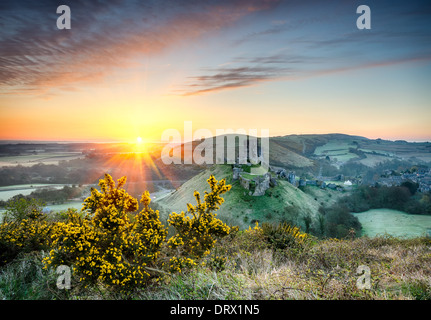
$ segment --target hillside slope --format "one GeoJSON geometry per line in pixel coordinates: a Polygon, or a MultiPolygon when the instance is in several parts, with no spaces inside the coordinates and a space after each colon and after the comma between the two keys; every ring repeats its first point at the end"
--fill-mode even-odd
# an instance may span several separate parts
{"type": "Polygon", "coordinates": [[[232,185],[231,190],[226,193],[223,197],[225,201],[217,213],[219,217],[228,224],[237,225],[244,229],[254,225],[256,221],[264,221],[275,222],[286,221],[300,226],[304,229],[304,217],[310,216],[312,220],[312,224],[317,222],[318,209],[322,203],[333,201],[339,192],[328,190],[320,190],[316,187],[307,187],[305,192],[293,186],[288,182],[284,180],[278,180],[278,185],[267,190],[265,195],[258,197],[250,196],[247,191],[240,185],[238,181],[232,181],[232,170],[230,165],[215,165],[210,168],[205,170],[186,182],[175,191],[162,198],[156,200],[157,206],[161,212],[161,218],[164,220],[171,211],[178,212],[187,211],[187,203],[195,204],[196,202],[193,195],[195,190],[203,194],[205,190],[210,190],[206,181],[210,175],[214,175],[218,180],[226,178],[227,183],[232,185]]]}

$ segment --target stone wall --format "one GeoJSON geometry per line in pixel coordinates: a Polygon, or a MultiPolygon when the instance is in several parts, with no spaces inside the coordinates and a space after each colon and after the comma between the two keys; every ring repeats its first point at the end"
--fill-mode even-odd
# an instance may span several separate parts
{"type": "Polygon", "coordinates": [[[266,190],[270,187],[271,174],[269,173],[267,173],[262,176],[257,177],[253,180],[256,182],[255,192],[254,190],[253,196],[260,196],[264,195],[266,190]]]}

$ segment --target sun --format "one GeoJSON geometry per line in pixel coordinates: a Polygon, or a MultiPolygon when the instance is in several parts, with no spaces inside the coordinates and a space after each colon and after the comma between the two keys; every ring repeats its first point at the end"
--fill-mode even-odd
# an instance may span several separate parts
{"type": "Polygon", "coordinates": [[[143,140],[139,135],[136,139],[136,143],[139,144],[140,144],[144,141],[143,140]]]}

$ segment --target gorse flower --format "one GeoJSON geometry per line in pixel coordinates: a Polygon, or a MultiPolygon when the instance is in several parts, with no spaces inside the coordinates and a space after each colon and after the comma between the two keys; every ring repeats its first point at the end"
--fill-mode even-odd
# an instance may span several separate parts
{"type": "Polygon", "coordinates": [[[46,216],[42,211],[42,207],[33,200],[19,199],[10,205],[4,220],[0,227],[0,265],[5,264],[11,261],[21,252],[28,252],[48,249],[50,245],[51,235],[54,229],[54,225],[45,220],[46,216]]]}
{"type": "Polygon", "coordinates": [[[175,227],[177,234],[172,237],[168,240],[169,247],[176,250],[177,254],[188,257],[193,260],[198,259],[208,254],[214,246],[216,242],[216,238],[228,235],[230,232],[230,227],[217,218],[215,212],[224,201],[221,195],[229,190],[231,186],[225,184],[225,180],[217,181],[213,175],[207,181],[211,189],[210,192],[205,191],[204,201],[202,203],[200,194],[197,190],[193,193],[197,203],[196,205],[188,204],[187,211],[191,216],[182,211],[180,214],[174,212],[170,215],[168,221],[170,225],[175,227]]]}
{"type": "Polygon", "coordinates": [[[99,181],[99,185],[102,192],[92,188],[91,195],[84,202],[85,217],[70,215],[67,222],[58,224],[58,232],[53,235],[53,249],[44,261],[46,266],[63,264],[74,265],[75,272],[79,274],[80,281],[93,283],[101,282],[107,285],[129,289],[145,284],[155,276],[149,272],[150,268],[159,256],[161,247],[167,235],[167,230],[160,221],[158,211],[152,210],[149,206],[151,200],[148,192],[143,193],[141,201],[144,205],[144,209],[135,215],[131,222],[127,214],[138,210],[138,201],[122,189],[126,181],[125,177],[119,178],[117,187],[110,175],[106,174],[104,179],[99,181]]]}
{"type": "Polygon", "coordinates": [[[301,246],[308,237],[308,234],[300,231],[300,228],[296,226],[292,226],[286,223],[282,223],[275,225],[268,223],[263,223],[261,228],[256,225],[255,230],[261,233],[265,237],[267,241],[277,248],[283,249],[287,247],[296,247],[301,246]]]}
{"type": "MultiPolygon", "coordinates": [[[[138,213],[139,201],[128,194],[123,188],[126,182],[126,176],[117,180],[117,186],[109,173],[105,175],[99,182],[100,191],[93,188],[89,197],[85,199],[81,213],[71,208],[66,213],[65,220],[47,223],[40,210],[22,210],[23,214],[17,215],[21,219],[4,222],[0,225],[0,248],[18,248],[13,252],[37,250],[45,249],[48,253],[43,259],[45,268],[67,265],[72,267],[74,277],[86,286],[90,284],[101,284],[112,289],[130,292],[135,288],[144,286],[166,273],[179,272],[197,265],[197,260],[208,255],[218,239],[229,234],[232,229],[216,217],[215,212],[224,201],[221,195],[229,190],[230,186],[225,184],[225,180],[217,181],[212,175],[208,180],[211,191],[204,194],[203,202],[199,192],[195,192],[196,205],[188,204],[188,212],[173,213],[169,216],[168,223],[175,230],[173,236],[167,239],[168,230],[160,221],[159,212],[150,208],[151,199],[148,190],[143,193],[140,201],[143,207],[138,213]]],[[[220,265],[222,260],[217,260],[220,265]]]]}

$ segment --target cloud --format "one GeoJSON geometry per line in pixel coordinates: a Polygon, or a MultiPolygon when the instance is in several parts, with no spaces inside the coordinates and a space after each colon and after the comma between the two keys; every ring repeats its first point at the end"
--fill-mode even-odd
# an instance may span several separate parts
{"type": "Polygon", "coordinates": [[[269,81],[289,81],[362,69],[390,66],[406,63],[420,63],[431,60],[431,26],[429,18],[429,6],[413,1],[407,5],[401,4],[385,7],[388,3],[372,3],[373,21],[373,28],[364,32],[357,29],[355,23],[357,16],[353,5],[348,2],[331,2],[330,7],[311,0],[317,6],[315,10],[305,10],[309,2],[287,1],[277,8],[275,15],[267,16],[252,28],[253,32],[240,34],[229,44],[233,47],[242,49],[242,57],[228,58],[228,69],[224,63],[215,68],[202,68],[194,75],[187,77],[175,92],[184,96],[188,96],[252,86],[269,81]]]}
{"type": "Polygon", "coordinates": [[[287,68],[253,67],[240,67],[236,68],[225,68],[217,70],[215,74],[209,75],[204,75],[190,78],[195,82],[187,85],[188,88],[193,90],[188,90],[182,93],[183,96],[193,95],[226,89],[229,89],[250,86],[260,82],[275,78],[284,74],[288,71],[287,68]]]}
{"type": "MultiPolygon", "coordinates": [[[[216,92],[229,89],[235,89],[253,86],[270,81],[292,81],[332,74],[341,73],[364,69],[385,67],[390,66],[407,63],[428,63],[431,59],[431,52],[412,56],[378,60],[358,60],[354,63],[339,63],[329,60],[328,57],[294,56],[281,55],[254,57],[250,58],[236,58],[235,61],[247,64],[239,67],[208,69],[204,70],[206,74],[190,77],[191,81],[182,86],[182,89],[177,90],[177,94],[184,96],[190,96],[216,92]]],[[[338,60],[334,56],[333,60],[338,60]]]]}
{"type": "Polygon", "coordinates": [[[18,6],[14,1],[4,1],[0,6],[0,14],[3,26],[0,30],[0,92],[31,93],[38,91],[43,93],[54,88],[71,88],[78,85],[99,83],[118,68],[130,68],[138,65],[136,61],[139,57],[153,55],[173,48],[178,44],[198,38],[224,27],[257,10],[266,10],[278,1],[226,1],[192,1],[171,0],[167,1],[100,1],[96,2],[82,1],[70,2],[72,21],[72,30],[57,30],[56,25],[58,3],[54,1],[24,1],[18,6]]]}
{"type": "Polygon", "coordinates": [[[297,71],[295,64],[306,63],[314,59],[303,56],[289,56],[281,54],[275,54],[277,55],[252,57],[235,57],[229,65],[232,67],[225,67],[225,64],[213,69],[209,68],[205,69],[205,74],[197,76],[192,76],[188,77],[189,82],[185,84],[182,89],[176,90],[180,95],[187,96],[218,91],[226,89],[231,89],[250,86],[266,81],[270,81],[292,75],[297,71]]]}

